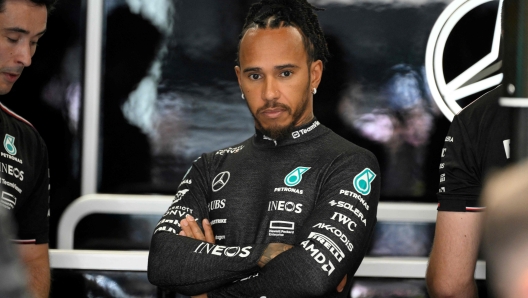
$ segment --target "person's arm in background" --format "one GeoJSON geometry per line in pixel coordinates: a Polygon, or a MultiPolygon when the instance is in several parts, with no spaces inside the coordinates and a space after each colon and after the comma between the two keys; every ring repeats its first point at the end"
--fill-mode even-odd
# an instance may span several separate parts
{"type": "Polygon", "coordinates": [[[28,276],[28,285],[33,295],[37,298],[45,298],[49,297],[50,287],[50,270],[48,250],[48,244],[19,244],[18,249],[22,262],[26,268],[28,276]]]}
{"type": "Polygon", "coordinates": [[[453,212],[439,211],[437,217],[434,243],[430,257],[426,277],[427,285],[431,298],[444,297],[462,297],[466,298],[477,297],[477,287],[474,279],[474,275],[480,242],[483,213],[459,212],[453,212]]]}
{"type": "Polygon", "coordinates": [[[478,254],[481,235],[481,227],[483,215],[480,211],[485,209],[478,206],[478,197],[482,188],[479,160],[477,153],[476,143],[457,114],[452,123],[445,141],[440,167],[440,187],[438,195],[439,203],[434,241],[429,260],[426,276],[426,281],[429,294],[432,298],[451,297],[477,297],[477,289],[474,274],[478,254]]]}

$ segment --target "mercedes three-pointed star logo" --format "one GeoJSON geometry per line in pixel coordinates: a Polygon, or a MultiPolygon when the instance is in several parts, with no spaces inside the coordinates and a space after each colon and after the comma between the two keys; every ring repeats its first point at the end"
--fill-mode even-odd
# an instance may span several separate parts
{"type": "Polygon", "coordinates": [[[227,171],[225,171],[220,173],[213,179],[212,188],[213,192],[216,192],[220,190],[226,185],[230,178],[230,173],[227,171]]]}
{"type": "Polygon", "coordinates": [[[466,97],[496,86],[502,82],[503,77],[502,73],[495,74],[502,67],[502,61],[499,60],[499,55],[501,32],[501,23],[502,5],[505,0],[454,0],[446,8],[437,20],[430,34],[427,46],[425,65],[427,81],[432,95],[439,108],[448,119],[452,122],[454,116],[460,112],[463,107],[459,105],[458,101],[466,97]],[[491,51],[483,58],[448,83],[443,73],[444,57],[444,52],[448,38],[455,27],[462,18],[471,11],[479,6],[492,1],[498,2],[498,11],[493,34],[494,34],[491,51]]]}

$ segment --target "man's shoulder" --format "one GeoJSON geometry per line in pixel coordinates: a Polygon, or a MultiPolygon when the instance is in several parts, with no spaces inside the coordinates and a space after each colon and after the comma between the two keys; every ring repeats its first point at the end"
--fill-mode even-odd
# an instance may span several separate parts
{"type": "Polygon", "coordinates": [[[0,103],[0,110],[3,114],[4,115],[3,120],[10,121],[13,123],[20,125],[24,127],[30,127],[33,129],[35,129],[33,125],[27,120],[22,117],[11,110],[4,105],[0,103]]]}
{"type": "Polygon", "coordinates": [[[251,143],[251,139],[254,137],[250,137],[242,142],[226,147],[206,153],[202,154],[208,158],[212,158],[235,154],[242,152],[243,150],[247,150],[248,147],[251,143]]]}
{"type": "Polygon", "coordinates": [[[460,119],[465,122],[470,121],[475,122],[479,119],[492,121],[499,115],[507,116],[510,110],[510,109],[500,106],[499,99],[503,93],[503,87],[504,86],[500,85],[492,90],[486,93],[475,100],[463,109],[456,117],[460,119]]]}
{"type": "Polygon", "coordinates": [[[21,138],[28,139],[33,139],[35,142],[44,144],[44,143],[40,135],[33,125],[27,120],[21,116],[17,114],[8,108],[4,105],[0,103],[0,120],[5,123],[3,126],[7,133],[11,130],[22,132],[21,138]]]}

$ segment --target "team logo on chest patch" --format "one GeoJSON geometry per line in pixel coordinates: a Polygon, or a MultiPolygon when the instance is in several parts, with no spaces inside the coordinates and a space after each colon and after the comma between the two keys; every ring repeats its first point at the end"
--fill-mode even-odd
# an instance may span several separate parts
{"type": "Polygon", "coordinates": [[[212,188],[213,192],[217,192],[223,188],[226,185],[230,178],[230,172],[226,171],[224,171],[215,176],[212,183],[212,188]]]}
{"type": "Polygon", "coordinates": [[[4,140],[3,145],[4,143],[4,147],[9,154],[12,155],[16,155],[17,151],[17,150],[14,144],[16,138],[8,134],[6,134],[4,140]]]}
{"type": "Polygon", "coordinates": [[[311,168],[309,167],[298,167],[295,169],[286,176],[284,180],[285,185],[292,187],[297,185],[301,182],[302,178],[302,174],[309,170],[311,168]]]}
{"type": "Polygon", "coordinates": [[[364,195],[368,195],[371,191],[371,184],[374,179],[375,179],[376,175],[373,171],[368,168],[365,168],[364,170],[355,176],[353,181],[354,187],[360,194],[364,195]]]}

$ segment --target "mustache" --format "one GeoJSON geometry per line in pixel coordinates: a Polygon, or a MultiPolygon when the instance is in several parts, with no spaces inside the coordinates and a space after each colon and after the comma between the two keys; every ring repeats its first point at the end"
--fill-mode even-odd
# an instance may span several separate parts
{"type": "Polygon", "coordinates": [[[5,73],[18,74],[19,76],[22,72],[24,68],[23,66],[20,66],[16,67],[6,67],[0,68],[0,72],[5,73]]]}
{"type": "Polygon", "coordinates": [[[280,108],[286,111],[291,114],[291,112],[292,112],[290,107],[282,103],[281,103],[274,101],[267,101],[265,105],[257,109],[257,114],[262,112],[267,109],[278,108],[280,108]]]}

